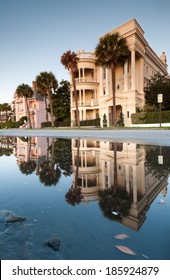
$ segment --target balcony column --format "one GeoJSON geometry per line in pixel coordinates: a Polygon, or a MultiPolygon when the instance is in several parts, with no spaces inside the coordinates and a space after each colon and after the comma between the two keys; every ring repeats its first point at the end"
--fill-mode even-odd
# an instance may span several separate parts
{"type": "Polygon", "coordinates": [[[84,112],[81,110],[79,110],[79,113],[80,121],[83,120],[82,113],[84,112]]]}
{"type": "Polygon", "coordinates": [[[85,69],[83,67],[82,71],[83,69],[83,83],[85,80],[85,70],[84,72],[85,69]]]}
{"type": "Polygon", "coordinates": [[[134,91],[136,84],[135,85],[136,73],[135,69],[136,71],[135,66],[135,50],[134,48],[131,52],[131,89],[133,89],[134,91]]]}
{"type": "Polygon", "coordinates": [[[85,89],[83,89],[83,104],[85,107],[85,89]]]}
{"type": "Polygon", "coordinates": [[[83,154],[82,150],[80,154],[81,160],[81,167],[83,167],[83,154]]]}
{"type": "Polygon", "coordinates": [[[84,188],[84,174],[82,174],[82,188],[84,188]]]}
{"type": "Polygon", "coordinates": [[[127,91],[128,89],[128,60],[126,60],[126,62],[124,64],[124,91],[127,91]]]}
{"type": "Polygon", "coordinates": [[[85,167],[87,167],[87,152],[85,150],[85,167]]]}
{"type": "Polygon", "coordinates": [[[95,90],[94,93],[95,94],[94,98],[96,101],[97,97],[97,90],[95,90]]]}
{"type": "Polygon", "coordinates": [[[79,106],[81,106],[82,101],[82,97],[81,90],[79,90],[79,106]]]}
{"type": "Polygon", "coordinates": [[[84,116],[83,120],[86,120],[86,109],[83,110],[83,116],[84,114],[83,118],[84,116]]]}
{"type": "Polygon", "coordinates": [[[81,68],[78,69],[79,75],[79,83],[81,79],[81,68]]]}

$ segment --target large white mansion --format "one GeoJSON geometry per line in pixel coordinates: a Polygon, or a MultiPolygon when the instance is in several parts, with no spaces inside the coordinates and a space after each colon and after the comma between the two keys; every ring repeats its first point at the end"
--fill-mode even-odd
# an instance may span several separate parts
{"type": "MultiPolygon", "coordinates": [[[[149,45],[144,36],[144,32],[136,20],[137,19],[133,19],[104,35],[112,34],[118,32],[120,36],[125,37],[130,51],[130,55],[124,66],[116,66],[116,101],[117,121],[119,121],[120,113],[123,113],[124,121],[124,126],[131,126],[131,114],[137,112],[139,108],[143,107],[145,102],[143,90],[151,77],[158,72],[168,76],[166,56],[164,51],[159,58],[149,45]]],[[[106,116],[108,126],[112,125],[111,121],[112,107],[111,73],[109,69],[96,66],[94,53],[91,53],[83,51],[78,51],[79,62],[78,63],[78,75],[76,78],[76,84],[78,100],[79,116],[80,120],[85,120],[94,119],[99,116],[101,120],[101,126],[103,126],[103,116],[106,116]]],[[[73,92],[72,81],[71,84],[71,115],[72,125],[74,125],[76,108],[75,107],[75,102],[73,92]]]]}

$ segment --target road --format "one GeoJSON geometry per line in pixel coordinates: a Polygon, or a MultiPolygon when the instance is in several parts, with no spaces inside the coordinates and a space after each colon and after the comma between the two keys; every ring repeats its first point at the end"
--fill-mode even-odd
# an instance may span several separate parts
{"type": "Polygon", "coordinates": [[[0,129],[0,136],[17,136],[21,137],[26,136],[24,137],[31,136],[44,137],[67,138],[91,138],[97,140],[97,139],[102,140],[108,140],[118,142],[124,142],[146,144],[150,144],[166,146],[170,146],[170,130],[148,129],[121,129],[123,130],[117,129],[110,130],[94,129],[57,129],[53,130],[47,129],[31,130],[27,129],[0,129]]]}

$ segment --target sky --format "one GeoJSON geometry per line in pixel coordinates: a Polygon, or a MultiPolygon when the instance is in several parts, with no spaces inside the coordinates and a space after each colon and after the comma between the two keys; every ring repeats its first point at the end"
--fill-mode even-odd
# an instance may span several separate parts
{"type": "Polygon", "coordinates": [[[12,102],[15,90],[21,83],[28,84],[30,87],[38,74],[43,71],[52,72],[60,84],[61,79],[69,80],[68,72],[60,62],[62,54],[68,50],[76,52],[80,49],[93,52],[98,42],[100,36],[114,29],[128,21],[135,18],[145,32],[145,37],[151,47],[159,57],[163,50],[167,56],[167,62],[170,66],[170,37],[169,33],[170,27],[170,0],[116,0],[71,0],[0,0],[0,103],[12,102]]]}

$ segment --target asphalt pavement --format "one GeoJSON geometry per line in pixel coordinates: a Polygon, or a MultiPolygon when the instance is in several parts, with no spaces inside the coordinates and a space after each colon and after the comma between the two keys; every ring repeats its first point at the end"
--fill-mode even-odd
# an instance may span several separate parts
{"type": "Polygon", "coordinates": [[[94,129],[90,128],[91,129],[35,129],[0,129],[0,137],[5,136],[12,136],[25,137],[29,136],[40,137],[44,137],[67,138],[91,138],[97,140],[97,139],[102,140],[106,140],[118,142],[125,142],[143,144],[151,144],[165,146],[170,146],[170,130],[158,129],[94,129]]]}

